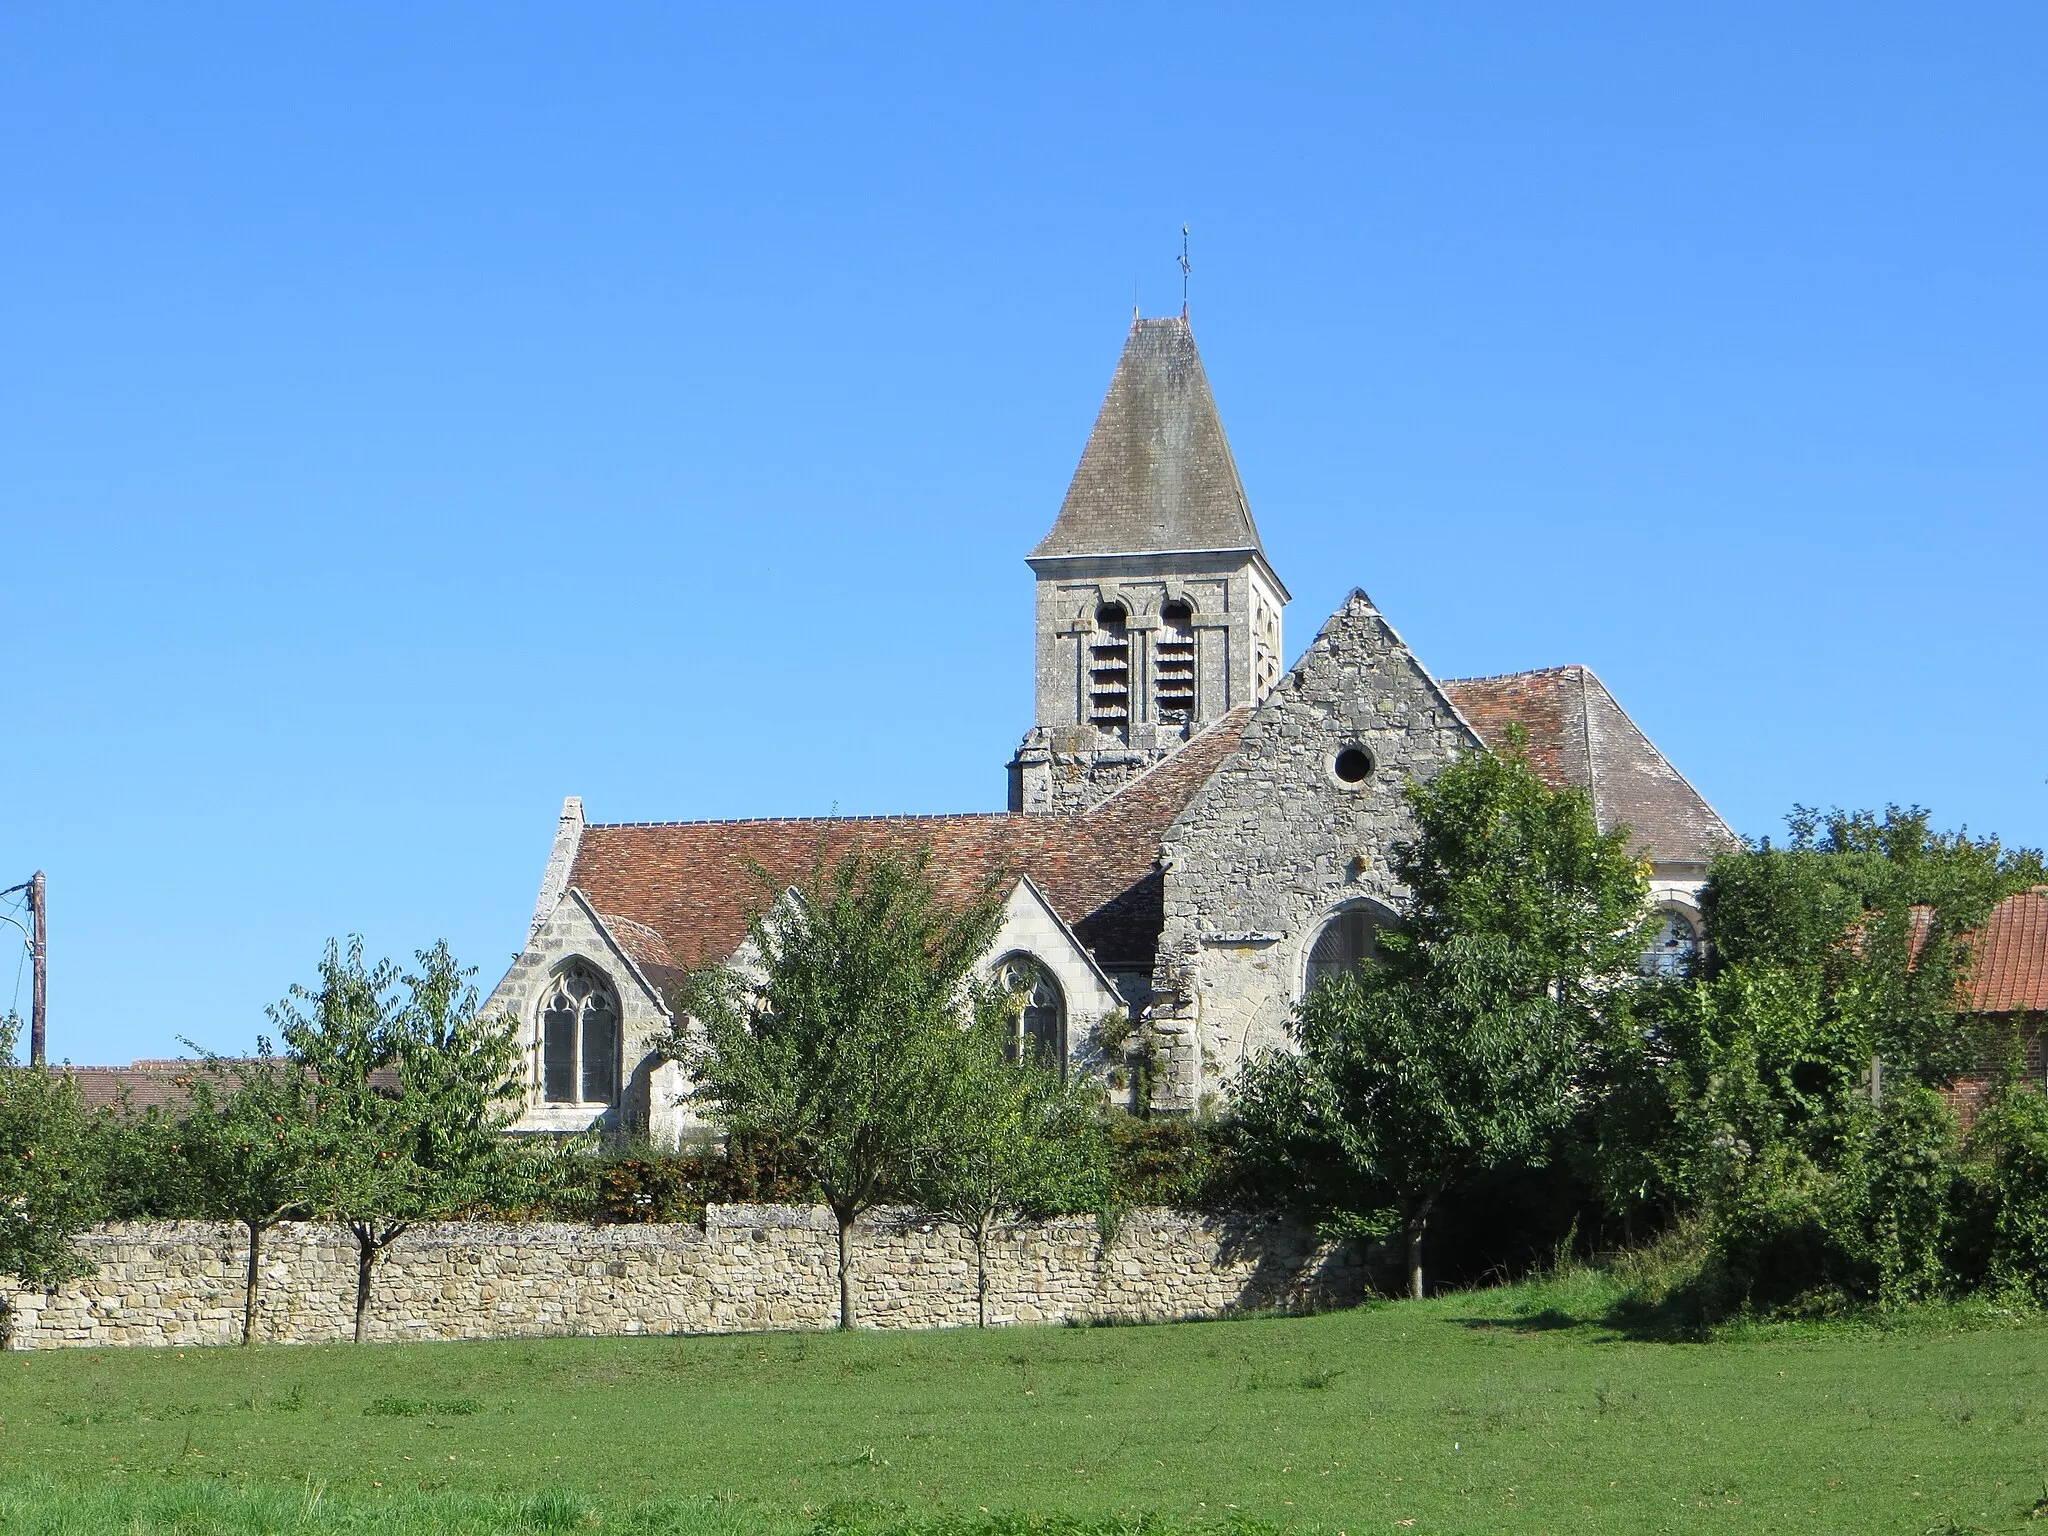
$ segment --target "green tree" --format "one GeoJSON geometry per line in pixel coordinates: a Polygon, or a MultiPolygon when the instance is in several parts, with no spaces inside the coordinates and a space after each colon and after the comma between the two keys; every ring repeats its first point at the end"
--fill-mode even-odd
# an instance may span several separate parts
{"type": "MultiPolygon", "coordinates": [[[[0,1018],[0,1272],[27,1287],[50,1288],[89,1272],[92,1267],[77,1247],[74,1238],[104,1215],[103,1188],[92,1118],[72,1077],[38,1065],[19,1065],[13,1060],[20,1020],[12,1014],[0,1018]]],[[[0,1346],[10,1334],[12,1308],[8,1296],[0,1292],[0,1346]]]]}
{"type": "Polygon", "coordinates": [[[313,1133],[319,1149],[308,1170],[307,1202],[313,1213],[344,1224],[358,1247],[353,1337],[364,1340],[376,1262],[412,1225],[491,1199],[515,1162],[496,1135],[506,1119],[506,1100],[516,1094],[517,1043],[508,1020],[479,1018],[476,992],[443,943],[417,955],[422,971],[405,977],[388,961],[366,966],[360,936],[345,946],[329,941],[315,990],[295,986],[270,1015],[288,1049],[313,1080],[313,1133]]]}
{"type": "MultiPolygon", "coordinates": [[[[1064,1083],[1056,1070],[1032,1059],[1010,1060],[1008,1017],[960,1032],[953,1043],[956,1059],[946,1074],[935,1149],[921,1164],[911,1194],[918,1206],[959,1223],[968,1233],[975,1252],[977,1324],[988,1326],[987,1250],[993,1226],[1022,1215],[1091,1208],[1100,1201],[1107,1172],[1105,1151],[1088,1090],[1064,1083]]],[[[1016,1007],[1016,999],[995,999],[999,1016],[1016,1007]]]]}
{"type": "Polygon", "coordinates": [[[1502,754],[1471,753],[1407,793],[1419,835],[1396,849],[1395,872],[1409,893],[1400,922],[1380,936],[1378,958],[1354,974],[1327,979],[1298,1007],[1292,1029],[1300,1051],[1255,1057],[1237,1087],[1238,1110],[1248,1137],[1312,1205],[1344,1224],[1398,1232],[1411,1297],[1424,1294],[1423,1241],[1430,1217],[1445,1193],[1465,1179],[1516,1160],[1536,1157],[1574,1110],[1581,1053],[1632,972],[1645,932],[1646,871],[1627,851],[1628,829],[1601,832],[1583,790],[1550,788],[1527,765],[1519,738],[1502,754]]]}
{"type": "MultiPolygon", "coordinates": [[[[2040,855],[1989,839],[1932,830],[1926,811],[1890,808],[1883,814],[1794,810],[1787,844],[1751,846],[1716,858],[1703,897],[1711,950],[1705,976],[1637,993],[1640,1051],[1607,1102],[1662,1102],[1669,1114],[1636,1116],[1637,1163],[1655,1167],[1671,1208],[1699,1211],[1712,1246],[1712,1307],[1766,1309],[1814,1292],[1889,1303],[1929,1297],[1957,1283],[1951,1216],[1964,1153],[1953,1116],[1938,1096],[1987,1044],[1959,1010],[1974,960],[1971,939],[1999,900],[2042,879],[2040,855]]],[[[1623,1154],[1607,1166],[1634,1166],[1623,1154]]]]}
{"type": "Polygon", "coordinates": [[[829,867],[822,851],[802,888],[772,900],[751,920],[747,959],[697,976],[680,998],[679,1016],[695,1018],[701,1034],[685,1025],[662,1048],[690,1065],[698,1099],[734,1133],[764,1135],[792,1153],[821,1192],[837,1221],[841,1328],[856,1322],[849,1232],[860,1213],[912,1191],[936,1154],[958,1054],[956,1039],[975,1003],[974,967],[993,940],[1000,914],[993,886],[961,908],[942,904],[928,877],[929,852],[910,858],[855,850],[829,867]]]}
{"type": "Polygon", "coordinates": [[[316,1191],[315,1168],[325,1143],[316,1125],[314,1082],[298,1062],[273,1055],[268,1041],[260,1039],[255,1057],[234,1061],[207,1054],[194,1078],[190,1112],[181,1129],[179,1152],[189,1172],[191,1198],[199,1215],[241,1223],[249,1237],[241,1343],[253,1342],[263,1235],[282,1221],[310,1214],[316,1191]]]}

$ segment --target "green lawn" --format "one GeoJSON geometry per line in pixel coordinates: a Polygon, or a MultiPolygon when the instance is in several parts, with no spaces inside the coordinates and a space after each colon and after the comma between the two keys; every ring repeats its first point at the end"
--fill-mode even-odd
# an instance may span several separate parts
{"type": "Polygon", "coordinates": [[[1972,1318],[1922,1318],[1902,1331],[1773,1327],[1708,1344],[1635,1341],[1599,1324],[1604,1282],[1588,1278],[1315,1317],[1152,1327],[228,1350],[56,1352],[0,1356],[0,1533],[75,1531],[602,1531],[756,1532],[1277,1529],[1305,1532],[1992,1531],[2026,1527],[2048,1471],[2048,1324],[1981,1311],[1972,1318]]]}

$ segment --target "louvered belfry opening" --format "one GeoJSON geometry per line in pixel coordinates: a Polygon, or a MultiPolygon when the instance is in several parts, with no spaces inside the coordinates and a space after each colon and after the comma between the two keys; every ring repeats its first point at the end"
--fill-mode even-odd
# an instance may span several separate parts
{"type": "Polygon", "coordinates": [[[1096,610],[1096,629],[1088,645],[1089,718],[1097,729],[1127,741],[1131,714],[1131,649],[1127,611],[1119,604],[1105,604],[1096,610]]]}
{"type": "Polygon", "coordinates": [[[1196,664],[1192,609],[1188,603],[1177,601],[1165,604],[1160,612],[1161,625],[1156,640],[1154,675],[1154,699],[1157,720],[1168,723],[1188,722],[1194,718],[1196,705],[1196,664]]]}

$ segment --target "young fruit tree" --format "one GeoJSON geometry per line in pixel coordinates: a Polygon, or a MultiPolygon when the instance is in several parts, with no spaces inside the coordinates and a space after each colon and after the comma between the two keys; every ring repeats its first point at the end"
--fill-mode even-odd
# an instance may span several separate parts
{"type": "Polygon", "coordinates": [[[259,1040],[256,1057],[235,1061],[207,1054],[193,1083],[189,1113],[179,1129],[178,1147],[195,1213],[242,1224],[248,1237],[241,1344],[254,1342],[263,1235],[284,1220],[310,1213],[315,1189],[313,1174],[324,1145],[314,1120],[315,1098],[312,1080],[299,1063],[273,1055],[268,1040],[259,1040]]]}
{"type": "Polygon", "coordinates": [[[269,1013],[291,1055],[312,1079],[313,1133],[319,1148],[308,1169],[307,1204],[312,1213],[344,1224],[358,1247],[353,1338],[364,1340],[376,1263],[417,1221],[442,1217],[488,1199],[494,1176],[513,1162],[496,1136],[516,1087],[517,1043],[506,1020],[478,1018],[476,995],[444,944],[419,954],[420,974],[403,976],[388,960],[367,968],[359,936],[345,947],[329,942],[316,990],[297,987],[269,1013]]]}
{"type": "Polygon", "coordinates": [[[1268,1052],[1250,1062],[1238,1085],[1239,1113],[1247,1135],[1310,1206],[1353,1228],[1392,1228],[1404,1251],[1408,1295],[1424,1295],[1423,1242],[1429,1219],[1443,1196],[1461,1181],[1511,1161],[1536,1156],[1573,1109],[1577,1062],[1609,994],[1632,975],[1645,933],[1646,871],[1629,855],[1627,828],[1601,832],[1583,791],[1548,787],[1528,766],[1518,740],[1503,754],[1471,753],[1407,793],[1419,835],[1396,848],[1395,873],[1410,894],[1400,921],[1379,935],[1377,956],[1355,972],[1325,979],[1299,1006],[1292,1026],[1299,1053],[1268,1052]]]}
{"type": "Polygon", "coordinates": [[[993,1226],[1024,1214],[1093,1208],[1107,1179],[1106,1150],[1097,1126],[1091,1090],[1063,1082],[1058,1069],[1017,1050],[1013,1019],[1017,999],[999,996],[991,1000],[996,1016],[958,1034],[933,1153],[922,1163],[912,1194],[918,1206],[959,1223],[968,1233],[975,1252],[977,1325],[988,1324],[988,1246],[993,1226]]]}
{"type": "Polygon", "coordinates": [[[828,865],[822,850],[805,885],[777,896],[764,877],[766,907],[750,921],[748,945],[737,962],[694,977],[678,999],[684,1024],[661,1047],[690,1066],[698,1100],[733,1132],[763,1135],[791,1152],[833,1212],[838,1228],[839,1326],[854,1327],[856,1307],[849,1234],[858,1215],[885,1201],[909,1195],[934,1157],[960,1056],[957,1042],[973,1006],[974,968],[994,937],[1000,911],[992,886],[962,908],[943,905],[928,878],[929,857],[855,851],[828,865]]]}
{"type": "MultiPolygon", "coordinates": [[[[103,1214],[102,1187],[93,1123],[73,1078],[40,1065],[18,1065],[13,1058],[20,1020],[11,1014],[0,1018],[0,1275],[12,1276],[18,1285],[48,1289],[90,1271],[91,1267],[72,1240],[103,1214]]],[[[12,1303],[0,1290],[0,1347],[4,1347],[11,1331],[12,1303]]]]}

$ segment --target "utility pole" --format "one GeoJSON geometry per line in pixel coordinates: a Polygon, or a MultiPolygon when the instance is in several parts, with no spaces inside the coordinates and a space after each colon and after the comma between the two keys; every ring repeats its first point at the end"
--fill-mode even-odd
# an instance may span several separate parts
{"type": "Polygon", "coordinates": [[[38,870],[29,881],[29,904],[32,917],[32,955],[33,971],[30,1043],[30,1063],[33,1067],[46,1065],[47,1003],[47,918],[46,883],[44,873],[38,870]]]}

